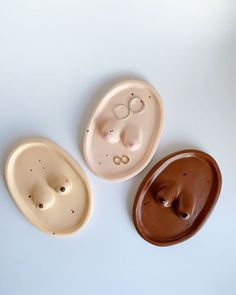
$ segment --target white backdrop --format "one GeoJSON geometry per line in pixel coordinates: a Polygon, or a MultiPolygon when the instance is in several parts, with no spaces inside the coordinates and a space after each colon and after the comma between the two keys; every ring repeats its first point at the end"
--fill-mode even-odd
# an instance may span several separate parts
{"type": "Polygon", "coordinates": [[[236,64],[236,2],[227,0],[170,1],[141,0],[76,0],[0,0],[0,131],[2,175],[6,156],[11,146],[20,139],[32,136],[43,136],[51,139],[68,151],[86,171],[93,189],[95,205],[91,221],[83,231],[69,238],[59,238],[48,236],[34,228],[17,209],[6,189],[3,176],[0,181],[0,295],[83,294],[88,295],[119,294],[132,295],[154,294],[207,295],[236,294],[235,278],[236,272],[236,204],[235,191],[236,141],[235,137],[236,115],[236,88],[235,84],[236,64]],[[223,175],[223,186],[221,196],[213,213],[201,231],[191,239],[175,246],[163,248],[153,246],[141,239],[134,228],[131,216],[132,204],[140,182],[154,163],[168,153],[191,146],[207,152],[217,159],[223,175]],[[142,78],[154,85],[163,97],[166,115],[163,136],[154,158],[143,172],[131,180],[121,183],[112,183],[101,180],[91,174],[84,162],[81,149],[83,132],[92,111],[103,94],[115,83],[128,78],[142,78]]]}

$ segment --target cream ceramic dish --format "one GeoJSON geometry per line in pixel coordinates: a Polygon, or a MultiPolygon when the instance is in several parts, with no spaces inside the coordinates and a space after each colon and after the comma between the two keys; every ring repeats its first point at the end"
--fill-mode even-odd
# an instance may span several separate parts
{"type": "Polygon", "coordinates": [[[86,224],[91,214],[92,206],[92,200],[90,188],[87,178],[82,170],[76,162],[63,150],[60,147],[48,140],[39,138],[26,140],[16,148],[10,155],[7,161],[5,171],[6,182],[10,193],[13,199],[20,210],[33,225],[45,232],[52,235],[67,235],[79,230],[82,226],[86,224]]]}
{"type": "Polygon", "coordinates": [[[128,179],[139,173],[150,161],[158,145],[162,129],[164,113],[162,99],[156,90],[150,85],[143,81],[135,80],[128,80],[120,83],[112,88],[105,96],[98,105],[90,120],[85,133],[84,142],[84,157],[89,167],[94,174],[102,178],[113,181],[120,181],[128,179]]]}

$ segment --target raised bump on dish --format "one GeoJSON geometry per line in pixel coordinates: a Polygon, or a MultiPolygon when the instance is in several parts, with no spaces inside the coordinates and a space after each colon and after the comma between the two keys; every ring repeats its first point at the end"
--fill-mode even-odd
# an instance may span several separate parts
{"type": "Polygon", "coordinates": [[[165,184],[161,186],[157,189],[157,190],[155,194],[155,199],[160,205],[164,207],[168,207],[172,206],[172,205],[174,201],[177,197],[177,188],[175,185],[165,184]]]}
{"type": "Polygon", "coordinates": [[[101,134],[104,140],[105,140],[111,143],[115,143],[119,141],[120,139],[120,131],[119,124],[117,124],[117,120],[113,119],[109,119],[111,120],[107,120],[102,126],[101,130],[101,134]]]}
{"type": "Polygon", "coordinates": [[[142,143],[142,134],[140,130],[141,129],[134,125],[128,125],[123,132],[121,136],[123,144],[124,144],[127,149],[133,151],[138,150],[142,143]]]}
{"type": "Polygon", "coordinates": [[[190,218],[190,217],[193,213],[195,206],[195,198],[190,195],[189,195],[182,193],[181,193],[178,198],[177,215],[182,219],[186,220],[190,218]]]}
{"type": "Polygon", "coordinates": [[[61,175],[59,176],[54,178],[51,182],[51,184],[53,188],[58,194],[63,195],[67,194],[71,190],[72,184],[69,178],[63,175],[61,175]]]}
{"type": "Polygon", "coordinates": [[[120,119],[125,119],[130,115],[130,111],[128,107],[126,105],[120,104],[116,106],[113,111],[115,116],[116,116],[117,119],[122,120],[120,119]]]}
{"type": "Polygon", "coordinates": [[[134,114],[142,112],[145,106],[145,105],[144,101],[141,98],[136,97],[132,98],[129,102],[129,107],[133,114],[134,112],[134,114]]]}
{"type": "Polygon", "coordinates": [[[35,207],[41,210],[44,210],[49,208],[54,204],[55,200],[55,196],[52,190],[48,187],[46,183],[38,183],[36,184],[35,184],[30,195],[32,200],[35,205],[35,207]]]}

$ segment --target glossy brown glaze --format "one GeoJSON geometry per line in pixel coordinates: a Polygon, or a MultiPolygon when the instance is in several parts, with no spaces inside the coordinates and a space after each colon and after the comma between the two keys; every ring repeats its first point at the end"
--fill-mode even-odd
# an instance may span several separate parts
{"type": "Polygon", "coordinates": [[[209,155],[203,152],[196,150],[186,150],[177,152],[166,157],[156,164],[151,170],[140,185],[134,204],[133,211],[133,217],[135,226],[140,235],[146,240],[154,245],[163,246],[167,246],[181,242],[189,238],[197,232],[207,219],[217,200],[221,189],[221,174],[218,166],[215,160],[209,155]]]}

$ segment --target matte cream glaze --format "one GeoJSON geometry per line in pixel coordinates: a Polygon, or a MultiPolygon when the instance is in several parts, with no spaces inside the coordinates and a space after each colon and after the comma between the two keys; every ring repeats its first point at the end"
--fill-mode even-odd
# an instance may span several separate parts
{"type": "Polygon", "coordinates": [[[57,145],[46,139],[37,138],[25,141],[16,148],[10,155],[7,161],[5,173],[7,185],[13,199],[18,207],[25,216],[34,226],[47,233],[54,235],[65,235],[70,234],[78,230],[86,224],[91,214],[92,204],[91,192],[87,178],[82,170],[76,162],[64,151],[57,145]]]}

